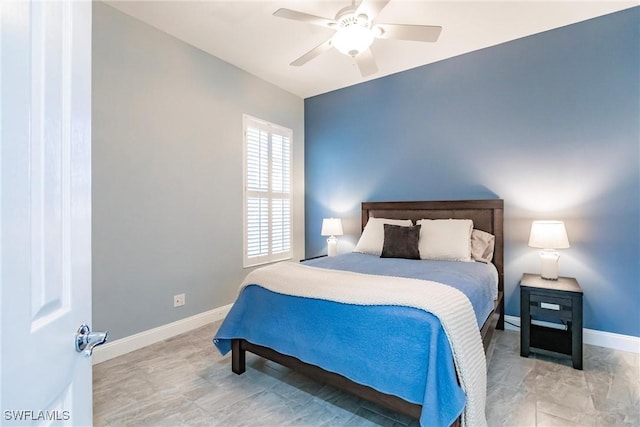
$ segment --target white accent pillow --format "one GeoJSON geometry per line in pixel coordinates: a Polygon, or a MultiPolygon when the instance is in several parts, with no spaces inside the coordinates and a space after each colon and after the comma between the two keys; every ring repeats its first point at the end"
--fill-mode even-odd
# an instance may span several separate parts
{"type": "Polygon", "coordinates": [[[463,220],[453,219],[439,219],[435,220],[423,219],[416,223],[422,226],[420,232],[419,249],[421,259],[464,261],[471,261],[471,235],[473,228],[473,221],[468,219],[463,220]]]}
{"type": "Polygon", "coordinates": [[[380,256],[382,252],[384,241],[384,224],[387,224],[403,226],[412,226],[413,224],[411,220],[403,220],[379,218],[370,217],[353,252],[356,252],[380,256]]]}
{"type": "Polygon", "coordinates": [[[473,260],[488,263],[492,262],[495,243],[495,236],[482,230],[473,229],[471,236],[471,254],[473,260]]]}

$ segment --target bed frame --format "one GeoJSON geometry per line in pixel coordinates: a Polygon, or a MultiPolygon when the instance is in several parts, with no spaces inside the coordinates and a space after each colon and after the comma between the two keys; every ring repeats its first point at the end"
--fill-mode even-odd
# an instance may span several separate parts
{"type": "MultiPolygon", "coordinates": [[[[485,351],[487,351],[495,329],[504,329],[504,245],[503,222],[503,200],[498,199],[490,200],[430,201],[410,202],[362,202],[362,230],[370,217],[417,220],[422,219],[473,219],[474,227],[495,235],[495,245],[493,262],[497,269],[499,277],[497,298],[494,309],[481,329],[481,334],[485,351]]],[[[395,411],[419,420],[422,406],[408,402],[398,397],[380,392],[374,389],[354,382],[341,375],[327,371],[317,366],[305,363],[296,358],[282,354],[272,349],[254,344],[242,339],[233,339],[232,344],[232,371],[238,375],[246,371],[246,361],[245,352],[247,351],[297,371],[307,376],[341,389],[395,411]]]]}

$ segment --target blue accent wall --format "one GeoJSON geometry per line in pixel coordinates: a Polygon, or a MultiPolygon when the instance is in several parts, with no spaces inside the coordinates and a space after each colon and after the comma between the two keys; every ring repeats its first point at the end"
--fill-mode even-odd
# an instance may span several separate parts
{"type": "Polygon", "coordinates": [[[352,250],[360,234],[360,202],[369,201],[501,198],[505,199],[505,262],[507,314],[519,316],[519,279],[523,272],[540,272],[537,250],[526,246],[532,219],[560,219],[566,222],[571,248],[561,251],[560,275],[576,277],[584,289],[585,328],[640,337],[640,7],[634,8],[517,40],[311,98],[305,100],[306,257],[326,253],[326,240],[319,234],[323,217],[342,217],[345,235],[340,238],[339,253],[352,250]]]}

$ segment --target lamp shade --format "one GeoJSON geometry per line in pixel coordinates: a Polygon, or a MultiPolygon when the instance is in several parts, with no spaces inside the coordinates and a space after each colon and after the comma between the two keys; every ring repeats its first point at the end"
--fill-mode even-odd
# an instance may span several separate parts
{"type": "Polygon", "coordinates": [[[323,220],[321,234],[323,236],[336,236],[343,235],[343,231],[341,221],[339,218],[325,218],[323,220]]]}
{"type": "Polygon", "coordinates": [[[547,249],[564,249],[570,247],[564,223],[563,221],[533,221],[528,246],[536,248],[547,249]]]}

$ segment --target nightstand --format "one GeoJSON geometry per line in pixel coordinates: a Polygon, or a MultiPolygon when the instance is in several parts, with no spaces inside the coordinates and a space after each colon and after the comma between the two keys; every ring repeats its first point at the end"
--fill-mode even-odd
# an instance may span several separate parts
{"type": "Polygon", "coordinates": [[[583,362],[583,292],[575,278],[567,277],[560,277],[556,280],[550,280],[542,279],[540,275],[524,273],[520,281],[521,313],[521,356],[528,357],[530,352],[540,349],[571,356],[573,368],[582,370],[583,362]],[[546,324],[562,325],[564,329],[559,329],[539,324],[532,324],[532,319],[536,321],[547,322],[546,324]]]}

